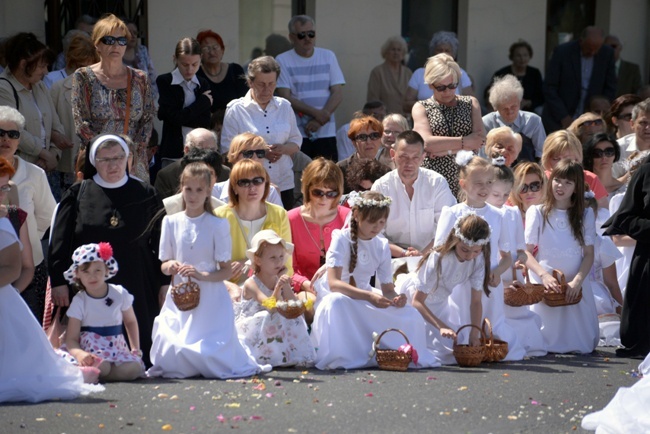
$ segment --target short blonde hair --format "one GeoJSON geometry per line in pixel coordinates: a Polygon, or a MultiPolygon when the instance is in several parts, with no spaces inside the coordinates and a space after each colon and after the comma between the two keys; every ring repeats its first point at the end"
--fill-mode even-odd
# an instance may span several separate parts
{"type": "Polygon", "coordinates": [[[550,160],[557,155],[562,153],[568,150],[575,153],[581,162],[583,157],[582,148],[582,144],[575,134],[567,130],[559,130],[548,135],[543,145],[543,151],[541,159],[542,166],[547,170],[551,170],[550,160]]]}
{"type": "Polygon", "coordinates": [[[425,72],[424,79],[426,84],[433,84],[438,82],[450,75],[453,77],[454,83],[459,83],[461,75],[460,67],[451,56],[445,53],[443,53],[430,57],[425,64],[425,72]]]}
{"type": "Polygon", "coordinates": [[[236,163],[232,168],[229,179],[229,207],[236,207],[239,203],[239,197],[235,190],[235,186],[239,180],[246,178],[251,179],[257,177],[263,177],[265,181],[265,187],[262,201],[266,201],[270,190],[270,182],[268,174],[263,166],[259,162],[249,159],[245,159],[236,163]]]}
{"type": "Polygon", "coordinates": [[[265,149],[269,146],[261,136],[248,132],[247,132],[236,135],[231,141],[227,156],[229,162],[234,163],[237,159],[242,151],[250,149],[265,149]]]}
{"type": "Polygon", "coordinates": [[[388,52],[393,44],[398,44],[402,50],[404,56],[408,51],[408,47],[407,43],[403,37],[399,36],[392,36],[385,41],[382,45],[380,50],[382,58],[386,58],[388,52]]]}
{"type": "Polygon", "coordinates": [[[515,133],[510,127],[506,126],[495,128],[488,132],[486,138],[485,153],[488,159],[494,158],[492,156],[492,149],[498,142],[508,140],[516,140],[521,148],[523,139],[519,133],[515,133]]]}
{"type": "Polygon", "coordinates": [[[602,121],[603,128],[602,132],[606,132],[606,127],[604,119],[600,115],[592,112],[588,112],[581,115],[573,121],[567,129],[569,131],[578,137],[580,137],[582,133],[582,124],[587,121],[593,121],[599,119],[602,121]]]}
{"type": "Polygon", "coordinates": [[[131,33],[124,21],[112,14],[107,14],[100,19],[94,26],[91,38],[94,45],[98,45],[103,37],[112,34],[116,29],[124,33],[127,39],[131,39],[131,33]]]}

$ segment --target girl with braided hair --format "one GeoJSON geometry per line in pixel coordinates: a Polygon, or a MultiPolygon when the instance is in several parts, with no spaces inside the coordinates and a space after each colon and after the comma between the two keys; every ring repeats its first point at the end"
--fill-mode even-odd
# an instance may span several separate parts
{"type": "MultiPolygon", "coordinates": [[[[389,328],[398,328],[407,335],[412,346],[419,351],[419,357],[413,357],[412,368],[418,368],[439,366],[439,362],[426,347],[424,322],[419,313],[411,306],[406,306],[406,296],[397,294],[393,286],[390,249],[386,239],[378,235],[382,232],[389,214],[391,199],[377,192],[369,191],[360,194],[352,192],[347,200],[353,210],[349,227],[332,232],[332,241],[326,256],[327,274],[317,281],[315,286],[318,291],[317,307],[312,328],[312,339],[317,350],[316,365],[317,369],[351,369],[376,366],[376,361],[369,353],[372,347],[374,332],[379,333],[389,328]],[[372,276],[376,276],[376,284],[382,291],[375,290],[370,283],[372,276]]],[[[395,349],[406,342],[398,333],[388,333],[382,339],[382,346],[395,349]]]]}

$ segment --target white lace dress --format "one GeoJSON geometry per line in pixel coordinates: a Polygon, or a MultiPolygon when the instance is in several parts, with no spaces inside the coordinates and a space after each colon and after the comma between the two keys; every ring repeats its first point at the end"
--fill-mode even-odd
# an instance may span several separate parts
{"type": "MultiPolygon", "coordinates": [[[[234,304],[237,331],[259,364],[269,364],[274,367],[283,366],[312,366],[315,360],[315,350],[308,333],[308,329],[303,316],[293,319],[288,319],[276,312],[271,313],[253,299],[244,299],[234,304]]],[[[266,287],[256,276],[251,277],[263,293],[268,297],[273,291],[266,287]]]]}
{"type": "MultiPolygon", "coordinates": [[[[319,369],[352,369],[377,366],[376,359],[369,356],[372,346],[373,332],[380,333],[389,328],[396,328],[404,332],[419,355],[418,366],[411,363],[410,368],[435,367],[441,365],[432,352],[428,350],[425,337],[425,322],[417,310],[411,306],[399,308],[393,306],[383,309],[378,308],[366,301],[353,299],[341,293],[329,291],[326,276],[318,284],[320,302],[316,310],[311,336],[316,348],[317,362],[315,366],[319,369]]],[[[356,283],[356,287],[362,290],[371,291],[370,280],[376,273],[376,284],[392,283],[390,252],[387,239],[376,237],[370,240],[358,240],[357,264],[352,274],[356,283]]],[[[350,255],[352,242],[349,228],[333,231],[331,244],[326,257],[326,264],[329,268],[342,267],[341,280],[348,282],[351,275],[349,271],[350,255]]],[[[397,333],[388,333],[382,338],[380,348],[396,349],[405,343],[403,337],[397,333]]]]}
{"type": "MultiPolygon", "coordinates": [[[[587,276],[582,285],[582,298],[579,303],[571,306],[551,307],[542,302],[532,306],[531,309],[539,315],[542,320],[542,332],[548,352],[557,353],[592,353],[599,341],[599,326],[593,293],[591,287],[591,278],[587,276]]],[[[564,274],[567,282],[571,281],[577,273],[583,258],[582,248],[572,233],[566,210],[553,209],[549,216],[549,221],[544,225],[541,205],[535,205],[528,209],[526,216],[525,238],[527,244],[538,245],[537,261],[549,274],[554,269],[560,269],[564,274]]],[[[585,210],[583,225],[584,240],[586,245],[594,245],[596,235],[593,211],[589,208],[585,210]]],[[[541,280],[535,273],[530,272],[531,281],[540,284],[541,280]]]]}
{"type": "MultiPolygon", "coordinates": [[[[235,325],[232,301],[223,282],[197,281],[201,290],[199,306],[189,311],[180,311],[174,303],[169,291],[160,313],[155,319],[153,331],[153,342],[150,355],[153,366],[146,372],[150,376],[160,376],[168,378],[186,378],[200,375],[207,378],[228,378],[249,376],[271,368],[258,365],[248,349],[239,341],[235,325]]],[[[230,260],[231,252],[230,229],[227,221],[206,213],[192,219],[182,212],[163,218],[159,257],[163,261],[174,259],[180,262],[194,265],[198,271],[216,271],[217,263],[230,260]]],[[[176,285],[181,279],[175,279],[176,285]]]]}

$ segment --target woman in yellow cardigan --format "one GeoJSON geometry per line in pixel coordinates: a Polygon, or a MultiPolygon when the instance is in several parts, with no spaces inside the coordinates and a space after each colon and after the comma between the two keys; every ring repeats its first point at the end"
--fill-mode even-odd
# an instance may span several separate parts
{"type": "MultiPolygon", "coordinates": [[[[261,230],[272,229],[288,242],[291,242],[291,233],[286,210],[282,207],[266,202],[270,187],[269,177],[265,169],[259,162],[249,159],[244,159],[234,165],[231,172],[229,182],[229,203],[218,208],[214,212],[217,217],[226,218],[229,222],[232,241],[232,265],[233,276],[230,281],[241,283],[247,278],[248,269],[245,265],[246,259],[246,250],[250,248],[252,237],[261,230]]],[[[287,273],[290,277],[293,273],[291,255],[286,262],[287,273]]]]}

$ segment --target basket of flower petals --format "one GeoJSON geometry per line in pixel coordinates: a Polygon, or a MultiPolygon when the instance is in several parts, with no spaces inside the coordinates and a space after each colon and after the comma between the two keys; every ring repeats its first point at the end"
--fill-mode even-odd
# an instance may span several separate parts
{"type": "Polygon", "coordinates": [[[288,319],[293,319],[298,317],[304,313],[306,309],[305,305],[302,300],[296,299],[295,300],[281,301],[276,302],[276,306],[277,312],[283,316],[288,319]]]}

